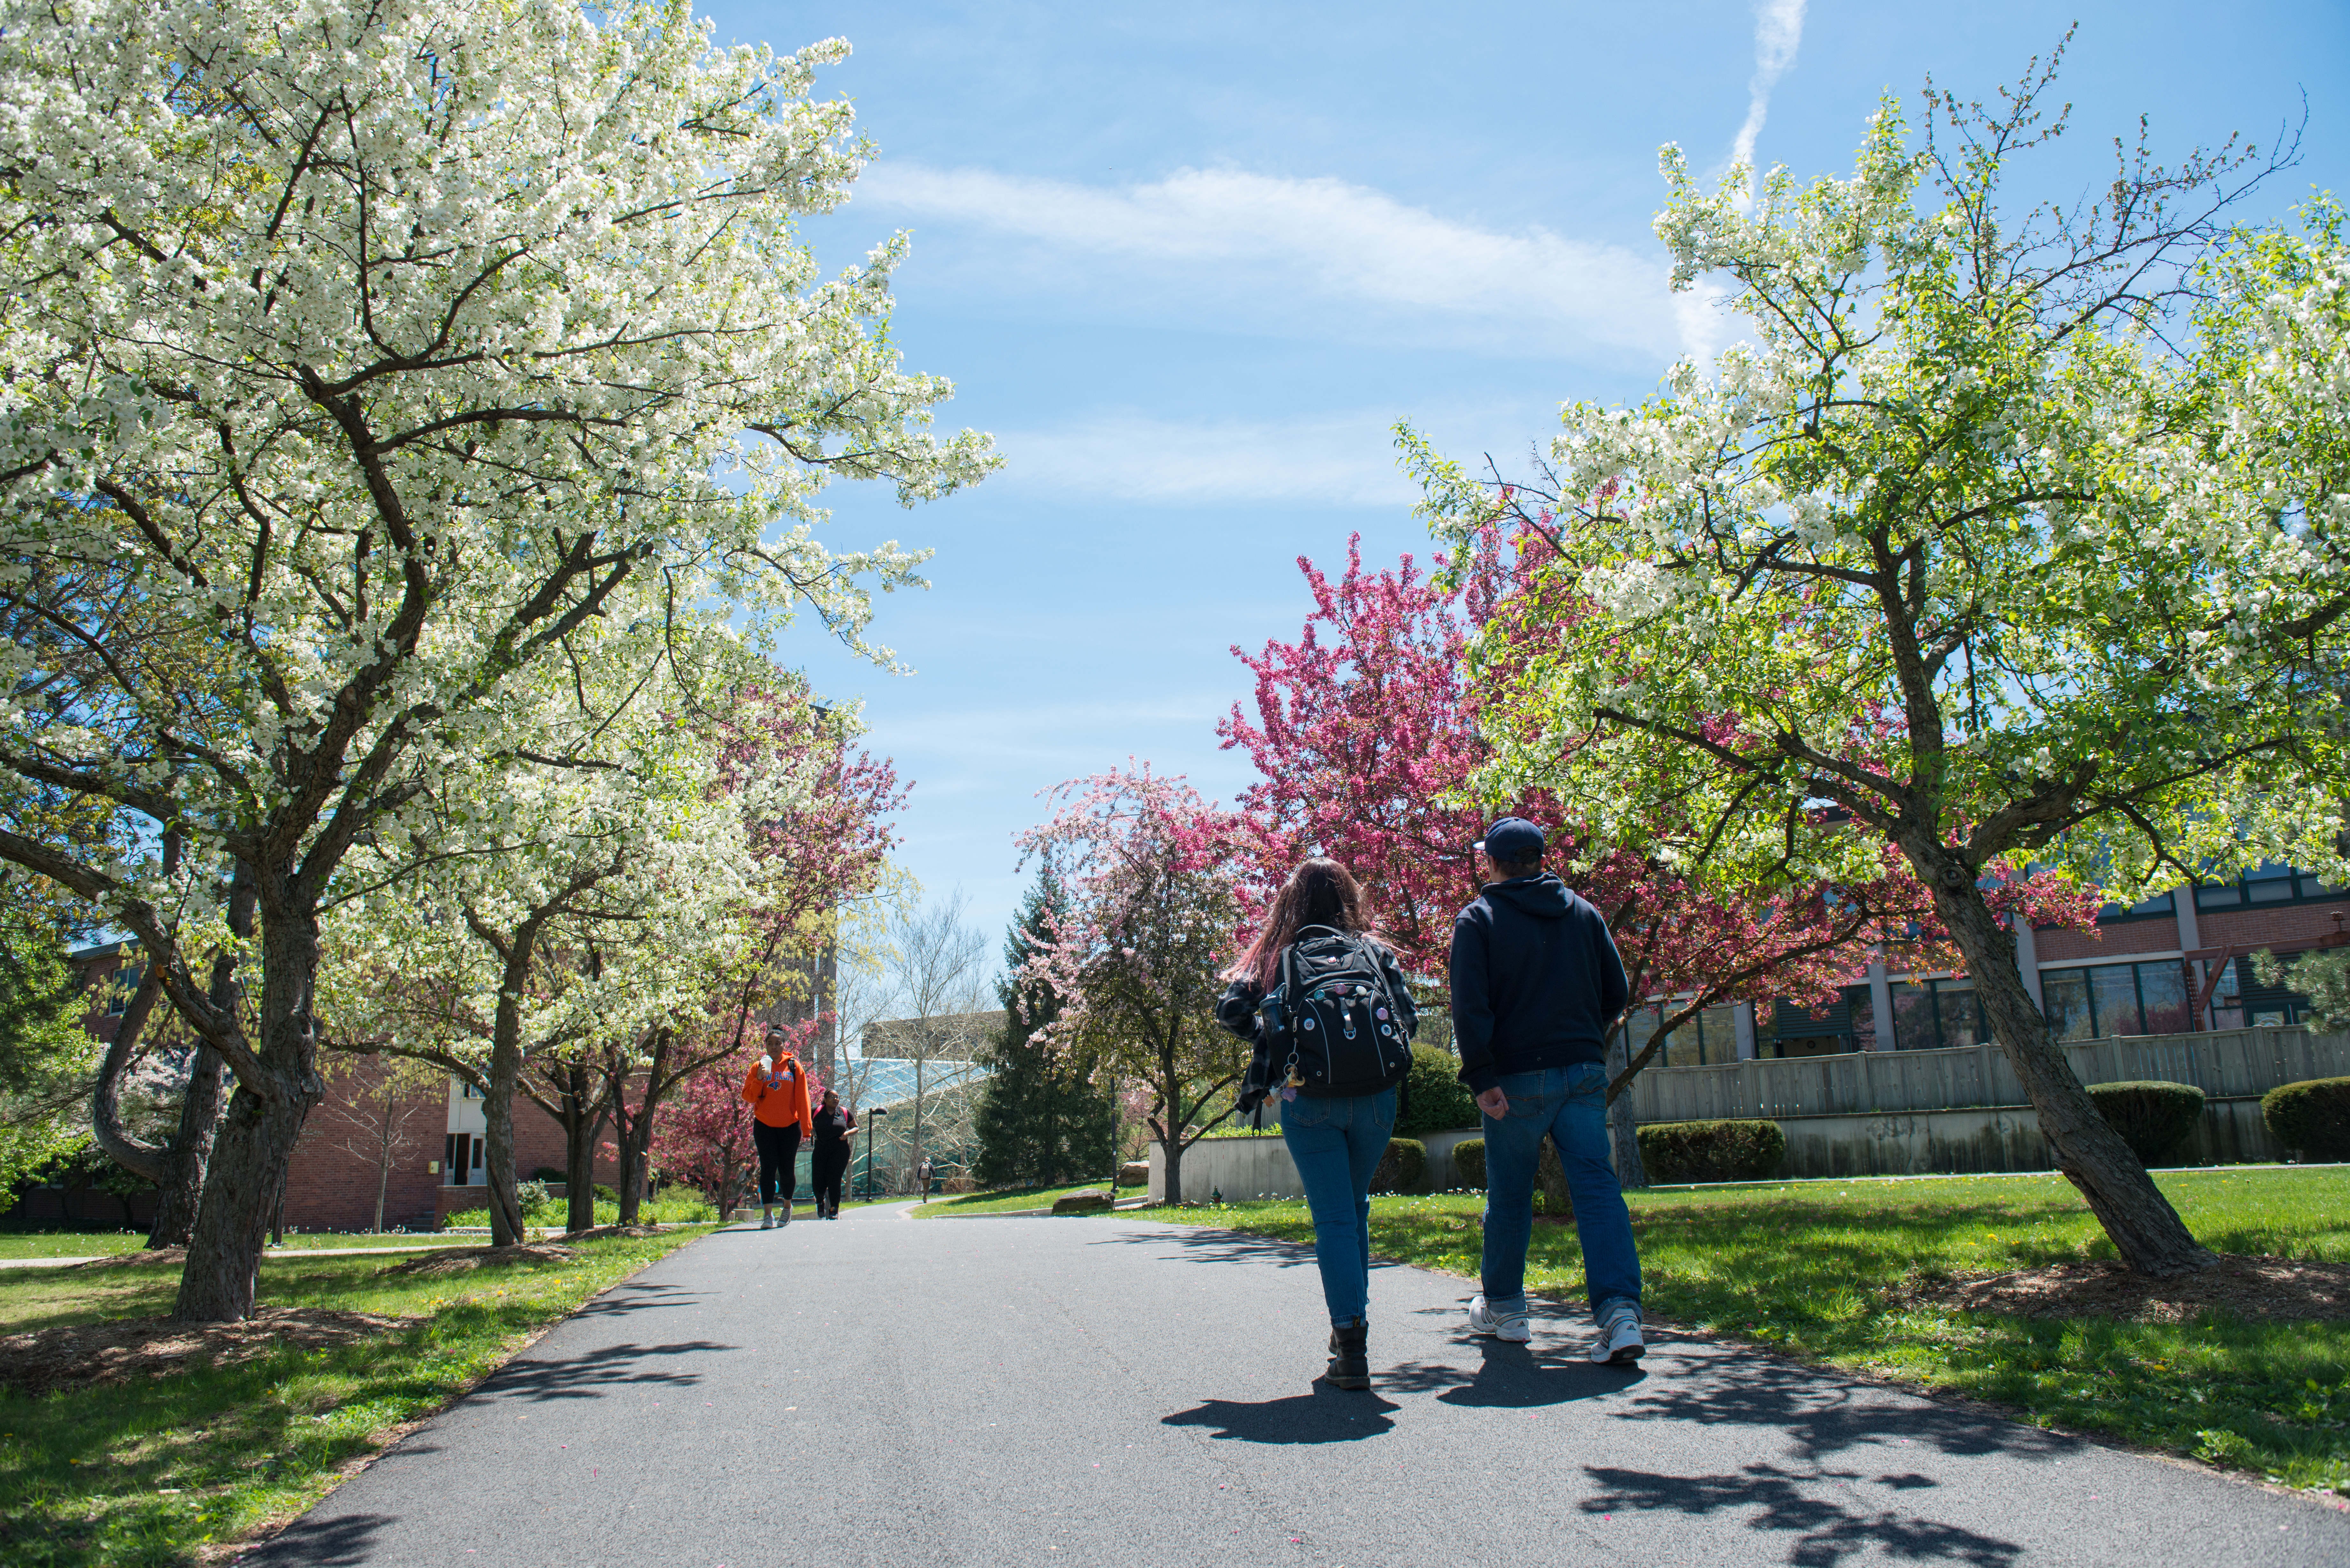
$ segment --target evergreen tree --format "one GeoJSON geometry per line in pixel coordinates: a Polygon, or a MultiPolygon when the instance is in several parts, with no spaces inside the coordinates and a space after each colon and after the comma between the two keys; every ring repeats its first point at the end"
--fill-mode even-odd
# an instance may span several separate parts
{"type": "Polygon", "coordinates": [[[1098,1082],[1094,1059],[1064,1060],[1033,1042],[1033,1035],[1058,1016],[1062,1001],[1052,989],[1023,973],[1028,960],[1048,935],[1048,921],[1068,916],[1067,893],[1049,865],[1043,867],[1007,936],[1005,974],[997,988],[1007,1016],[1003,1029],[982,1054],[992,1070],[981,1091],[974,1126],[981,1146],[973,1174],[985,1189],[1050,1184],[1103,1175],[1116,1159],[1118,1111],[1108,1085],[1098,1082]]]}

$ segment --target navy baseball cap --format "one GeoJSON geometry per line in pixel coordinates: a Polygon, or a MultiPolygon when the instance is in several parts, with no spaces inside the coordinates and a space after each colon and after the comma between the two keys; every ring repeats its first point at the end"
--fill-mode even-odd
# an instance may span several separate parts
{"type": "Polygon", "coordinates": [[[1516,816],[1504,816],[1494,821],[1486,831],[1481,846],[1489,857],[1499,861],[1519,862],[1540,856],[1546,842],[1543,831],[1533,824],[1516,816]]]}

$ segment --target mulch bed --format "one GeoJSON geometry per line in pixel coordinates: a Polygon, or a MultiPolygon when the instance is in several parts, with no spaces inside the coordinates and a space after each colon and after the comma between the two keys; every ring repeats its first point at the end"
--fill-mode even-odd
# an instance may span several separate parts
{"type": "Polygon", "coordinates": [[[2350,1318],[2350,1264],[2223,1254],[2218,1268],[2168,1279],[2150,1279],[2111,1262],[2072,1263],[1918,1283],[1904,1294],[1919,1304],[2036,1318],[2090,1318],[2179,1324],[2208,1311],[2221,1311],[2250,1322],[2313,1321],[2350,1318]]]}
{"type": "Polygon", "coordinates": [[[246,1321],[230,1324],[192,1324],[154,1317],[55,1327],[0,1336],[0,1383],[37,1395],[70,1387],[127,1382],[138,1376],[161,1377],[199,1366],[235,1364],[290,1345],[307,1350],[350,1345],[396,1332],[419,1319],[298,1306],[261,1309],[246,1321]]]}
{"type": "Polygon", "coordinates": [[[544,1241],[500,1247],[484,1246],[433,1250],[392,1266],[387,1272],[399,1275],[440,1276],[471,1272],[485,1266],[503,1266],[519,1263],[567,1262],[577,1255],[570,1247],[559,1243],[544,1241]]]}

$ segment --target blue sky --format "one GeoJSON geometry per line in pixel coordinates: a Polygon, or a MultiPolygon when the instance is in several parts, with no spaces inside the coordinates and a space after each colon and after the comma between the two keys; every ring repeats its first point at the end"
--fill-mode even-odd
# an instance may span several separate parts
{"type": "Polygon", "coordinates": [[[2264,146],[2308,104],[2303,162],[2260,200],[2265,215],[2342,181],[2350,124],[2350,7],[2331,4],[1974,4],[1962,8],[1832,0],[1624,5],[708,5],[722,38],[785,47],[840,35],[857,50],[820,88],[851,97],[879,154],[847,208],[808,227],[821,257],[840,265],[896,228],[914,234],[893,330],[910,366],[957,380],[948,421],[993,432],[1008,466],[971,493],[904,513],[877,489],[837,488],[831,539],[843,549],[889,538],[936,549],[930,591],[883,599],[875,631],[916,673],[893,678],[806,638],[785,649],[827,693],[864,702],[870,741],[915,782],[901,859],[932,894],[962,887],[992,936],[1010,919],[1023,883],[1012,838],[1043,814],[1038,789],[1141,757],[1225,800],[1248,781],[1245,761],[1217,749],[1215,720],[1249,689],[1229,647],[1296,636],[1307,606],[1295,557],[1335,560],[1358,530],[1369,562],[1428,552],[1387,433],[1407,417],[1456,454],[1516,459],[1553,427],[1563,399],[1638,400],[1679,353],[1724,339],[1731,325],[1668,290],[1651,228],[1662,142],[1717,171],[1741,141],[1804,177],[1845,170],[1880,92],[1915,99],[1925,78],[1985,98],[2080,20],[2058,95],[2074,104],[2072,134],[2039,168],[2047,193],[2073,194],[2110,171],[2110,142],[2145,113],[2166,157],[2240,130],[2264,146]]]}

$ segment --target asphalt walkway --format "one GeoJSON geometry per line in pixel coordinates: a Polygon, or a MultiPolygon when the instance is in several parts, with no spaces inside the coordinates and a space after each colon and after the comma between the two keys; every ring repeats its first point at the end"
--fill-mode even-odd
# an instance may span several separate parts
{"type": "Polygon", "coordinates": [[[2350,1563],[2350,1517],[2314,1503],[1677,1336],[1661,1335],[1639,1369],[1596,1369],[1580,1361],[1581,1323],[1560,1314],[1526,1348],[1471,1340],[1460,1331],[1466,1282],[1396,1266],[1374,1272],[1371,1394],[1316,1385],[1326,1326],[1309,1255],[1251,1237],[1112,1218],[921,1220],[887,1208],[773,1232],[736,1227],[699,1241],[597,1300],[458,1406],[411,1435],[245,1563],[553,1568],[767,1568],[771,1564],[1933,1564],[2325,1565],[2350,1563]]]}

